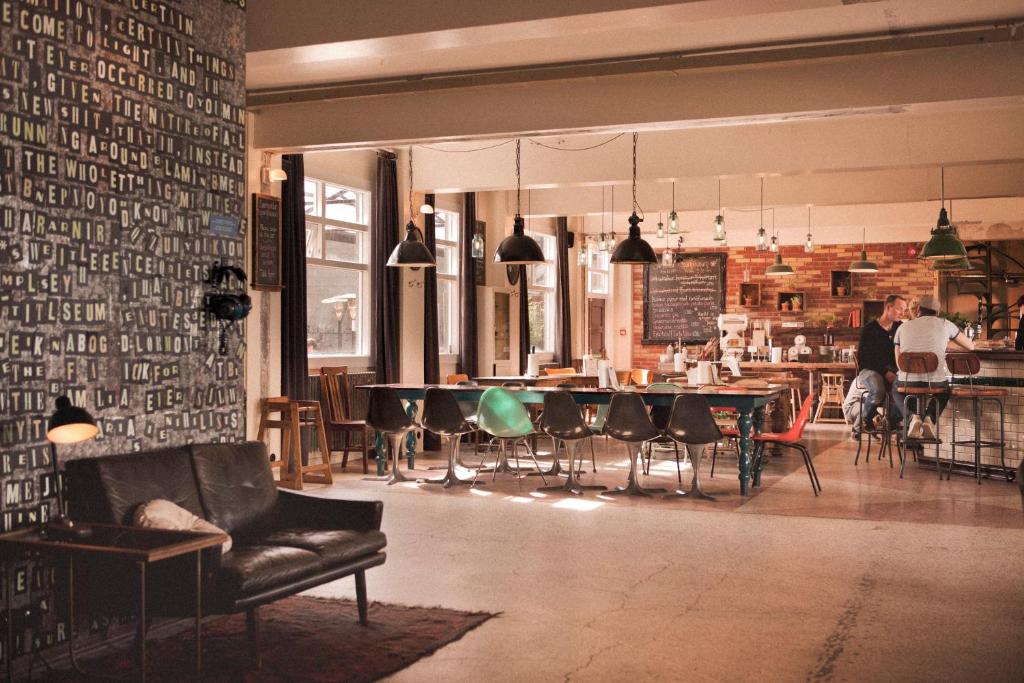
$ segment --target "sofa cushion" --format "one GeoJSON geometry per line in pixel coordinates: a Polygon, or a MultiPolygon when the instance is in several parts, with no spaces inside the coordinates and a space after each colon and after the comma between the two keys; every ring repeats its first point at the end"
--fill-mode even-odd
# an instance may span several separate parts
{"type": "Polygon", "coordinates": [[[269,523],[271,512],[277,500],[277,489],[272,477],[265,445],[259,442],[247,442],[242,444],[204,444],[191,446],[199,494],[205,518],[235,538],[252,538],[257,529],[269,523]]]}
{"type": "Polygon", "coordinates": [[[233,600],[290,583],[320,571],[324,568],[323,561],[316,553],[296,547],[252,545],[237,547],[223,555],[218,580],[218,598],[233,600]]]}
{"type": "Polygon", "coordinates": [[[133,512],[138,505],[156,499],[166,499],[196,515],[205,516],[197,488],[195,476],[188,446],[131,454],[72,460],[65,464],[68,489],[69,514],[72,518],[87,521],[131,525],[133,512]]]}
{"type": "MultiPolygon", "coordinates": [[[[224,531],[204,519],[165,499],[156,499],[138,506],[132,516],[132,521],[135,526],[146,528],[163,529],[183,531],[191,531],[210,534],[220,534],[224,531]]],[[[225,553],[230,551],[233,542],[229,535],[226,541],[222,543],[221,551],[225,553]]]]}
{"type": "Polygon", "coordinates": [[[261,539],[259,543],[266,545],[295,547],[316,553],[328,567],[344,564],[352,560],[377,552],[386,546],[386,536],[379,531],[329,530],[291,528],[277,531],[261,539]]]}

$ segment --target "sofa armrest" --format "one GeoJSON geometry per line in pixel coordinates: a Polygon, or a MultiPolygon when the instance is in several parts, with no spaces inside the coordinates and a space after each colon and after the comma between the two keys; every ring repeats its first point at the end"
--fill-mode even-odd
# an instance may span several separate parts
{"type": "Polygon", "coordinates": [[[275,525],[281,528],[300,527],[323,529],[350,529],[359,531],[380,530],[383,507],[383,501],[366,501],[344,500],[310,496],[279,489],[277,503],[273,514],[275,525]]]}

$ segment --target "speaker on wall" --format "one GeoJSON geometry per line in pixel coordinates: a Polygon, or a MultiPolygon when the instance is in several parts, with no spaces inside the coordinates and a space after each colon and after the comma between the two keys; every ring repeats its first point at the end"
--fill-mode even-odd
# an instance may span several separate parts
{"type": "Polygon", "coordinates": [[[573,248],[575,244],[575,233],[571,231],[567,233],[567,245],[569,249],[573,248]]]}

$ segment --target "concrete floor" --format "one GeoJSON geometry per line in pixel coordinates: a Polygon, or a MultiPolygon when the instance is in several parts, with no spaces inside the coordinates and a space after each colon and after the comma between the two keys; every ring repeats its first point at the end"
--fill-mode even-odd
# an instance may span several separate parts
{"type": "MultiPolygon", "coordinates": [[[[903,481],[883,462],[853,464],[853,448],[838,428],[812,426],[808,432],[824,493],[816,500],[796,453],[768,461],[762,489],[746,499],[739,496],[733,456],[723,455],[713,480],[707,478],[709,461],[702,468],[706,491],[720,496],[717,501],[614,499],[590,493],[580,498],[532,493],[541,481],[500,475],[497,483],[476,491],[364,481],[354,465],[330,487],[307,486],[312,495],[385,500],[384,529],[389,537],[388,562],[368,573],[370,598],[381,601],[498,612],[502,615],[390,678],[394,681],[676,681],[1024,681],[1024,518],[1017,486],[991,479],[979,486],[966,476],[939,483],[934,472],[910,465],[903,481]]],[[[599,481],[612,486],[624,483],[626,463],[620,448],[598,449],[599,481]]],[[[675,488],[674,462],[657,462],[647,483],[675,488]]],[[[321,596],[354,596],[351,578],[309,592],[321,596]]],[[[419,468],[438,463],[419,459],[419,468]]]]}

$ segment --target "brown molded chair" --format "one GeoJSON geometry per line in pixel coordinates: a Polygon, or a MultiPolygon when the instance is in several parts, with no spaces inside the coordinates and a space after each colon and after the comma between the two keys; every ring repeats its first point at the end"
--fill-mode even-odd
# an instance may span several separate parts
{"type": "Polygon", "coordinates": [[[362,420],[353,420],[350,416],[350,388],[346,365],[335,367],[321,367],[320,372],[322,399],[327,407],[327,418],[324,425],[328,434],[341,433],[343,453],[342,469],[346,468],[351,445],[350,435],[359,434],[362,454],[362,461],[363,474],[368,473],[368,434],[366,422],[362,420]]]}

